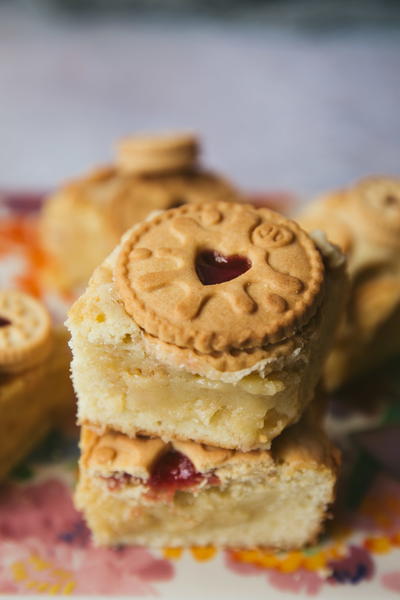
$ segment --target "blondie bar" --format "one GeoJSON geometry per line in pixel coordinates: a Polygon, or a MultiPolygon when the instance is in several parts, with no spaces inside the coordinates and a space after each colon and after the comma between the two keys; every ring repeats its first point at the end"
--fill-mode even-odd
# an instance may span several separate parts
{"type": "Polygon", "coordinates": [[[167,443],[158,438],[131,438],[113,431],[100,435],[86,428],[82,429],[81,448],[81,475],[76,494],[76,505],[83,511],[96,543],[101,545],[144,544],[157,547],[168,546],[209,545],[250,548],[258,546],[283,550],[299,548],[314,541],[320,531],[334,497],[339,456],[318,426],[308,423],[306,416],[300,423],[289,428],[273,442],[270,450],[254,451],[246,453],[179,441],[167,443]]]}
{"type": "Polygon", "coordinates": [[[330,240],[340,246],[347,256],[350,279],[349,301],[341,323],[335,343],[326,363],[324,379],[327,388],[332,391],[355,377],[382,363],[391,356],[400,353],[400,178],[376,177],[362,180],[347,189],[329,194],[316,201],[299,216],[299,222],[308,230],[319,229],[325,232],[330,240]]]}
{"type": "Polygon", "coordinates": [[[72,333],[71,346],[73,351],[72,376],[79,400],[78,415],[80,424],[119,431],[131,437],[142,434],[169,439],[191,440],[224,448],[246,451],[270,447],[271,442],[284,428],[298,420],[312,398],[343,302],[345,283],[343,255],[325,241],[318,245],[295,223],[267,209],[221,202],[187,205],[158,214],[129,231],[115,250],[95,272],[86,291],[71,309],[67,325],[72,333]]]}

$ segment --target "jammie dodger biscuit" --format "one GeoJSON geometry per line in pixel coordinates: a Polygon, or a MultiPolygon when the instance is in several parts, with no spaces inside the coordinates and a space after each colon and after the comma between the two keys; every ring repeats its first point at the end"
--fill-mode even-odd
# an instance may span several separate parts
{"type": "Polygon", "coordinates": [[[6,372],[11,373],[23,370],[43,361],[51,347],[51,322],[49,313],[40,302],[25,293],[15,290],[0,290],[0,372],[6,372]]]}

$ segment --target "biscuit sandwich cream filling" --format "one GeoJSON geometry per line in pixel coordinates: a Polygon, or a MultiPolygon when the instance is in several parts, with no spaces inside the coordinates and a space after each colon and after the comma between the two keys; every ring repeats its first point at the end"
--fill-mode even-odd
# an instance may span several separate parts
{"type": "Polygon", "coordinates": [[[297,421],[312,397],[336,322],[343,292],[344,266],[327,259],[333,248],[325,241],[320,247],[293,222],[269,210],[219,202],[206,205],[188,205],[154,215],[125,234],[120,244],[94,273],[85,292],[72,308],[67,323],[72,335],[71,345],[73,352],[72,375],[79,398],[79,419],[81,423],[104,430],[111,428],[133,437],[137,434],[196,441],[223,448],[239,448],[243,451],[270,447],[271,441],[288,425],[297,421]]]}
{"type": "Polygon", "coordinates": [[[323,519],[333,499],[338,461],[338,455],[319,428],[303,419],[301,423],[288,429],[274,442],[270,451],[256,451],[245,453],[186,442],[165,443],[158,438],[131,438],[113,431],[102,435],[83,427],[81,442],[81,477],[76,494],[76,502],[83,510],[94,535],[95,542],[108,544],[141,543],[160,546],[166,543],[170,545],[208,544],[250,547],[260,544],[275,548],[293,548],[312,541],[318,533],[323,519]]]}

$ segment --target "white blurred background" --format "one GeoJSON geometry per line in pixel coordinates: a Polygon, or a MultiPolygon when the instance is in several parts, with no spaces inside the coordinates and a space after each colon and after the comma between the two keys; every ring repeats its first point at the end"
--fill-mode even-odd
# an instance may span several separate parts
{"type": "Polygon", "coordinates": [[[380,15],[379,3],[355,2],[355,13],[318,14],[317,19],[310,3],[257,3],[253,9],[213,14],[196,6],[192,11],[164,13],[158,11],[97,9],[95,2],[88,11],[49,2],[0,2],[0,188],[47,189],[65,179],[111,158],[113,142],[126,133],[181,128],[200,131],[205,142],[205,161],[229,174],[249,190],[288,190],[304,198],[369,173],[400,174],[400,30],[395,2],[390,11],[380,15]]]}

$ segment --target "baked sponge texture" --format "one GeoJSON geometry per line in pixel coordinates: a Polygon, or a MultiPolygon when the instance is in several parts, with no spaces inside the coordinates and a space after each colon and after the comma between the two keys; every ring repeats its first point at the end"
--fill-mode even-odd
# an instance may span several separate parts
{"type": "Polygon", "coordinates": [[[270,451],[260,450],[245,453],[196,444],[192,442],[164,442],[156,438],[130,438],[113,430],[102,435],[83,427],[82,440],[81,474],[75,498],[77,506],[83,511],[96,545],[143,544],[155,547],[169,546],[212,545],[223,547],[294,549],[313,542],[321,530],[334,498],[339,456],[318,425],[304,417],[301,422],[287,429],[272,445],[270,451]]]}

